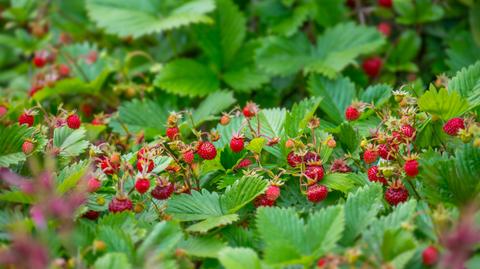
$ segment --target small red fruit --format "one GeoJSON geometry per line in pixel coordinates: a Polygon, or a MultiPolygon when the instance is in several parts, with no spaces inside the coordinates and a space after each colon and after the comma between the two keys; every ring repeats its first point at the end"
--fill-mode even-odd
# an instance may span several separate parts
{"type": "Polygon", "coordinates": [[[415,132],[416,132],[415,128],[408,124],[404,124],[401,128],[401,131],[404,137],[405,136],[407,138],[413,138],[415,136],[415,132]]]}
{"type": "Polygon", "coordinates": [[[33,152],[34,148],[34,145],[31,140],[25,140],[22,145],[22,150],[25,155],[28,155],[33,152]]]}
{"type": "Polygon", "coordinates": [[[381,69],[383,65],[383,62],[381,58],[377,56],[373,56],[375,57],[368,58],[363,61],[362,66],[363,70],[369,77],[373,78],[377,76],[380,72],[381,69]]]}
{"type": "Polygon", "coordinates": [[[1,105],[0,106],[0,118],[4,116],[8,111],[8,110],[5,106],[1,105]]]}
{"type": "Polygon", "coordinates": [[[179,128],[175,126],[176,127],[171,127],[167,128],[166,133],[167,137],[171,140],[175,140],[179,133],[179,128]]]}
{"type": "Polygon", "coordinates": [[[320,161],[320,158],[318,154],[314,152],[310,151],[304,155],[303,160],[306,164],[310,164],[317,163],[320,161]]]}
{"type": "Polygon", "coordinates": [[[413,159],[414,160],[407,160],[404,165],[404,170],[407,175],[411,177],[413,177],[417,176],[419,172],[419,167],[418,169],[419,164],[418,161],[413,159]]]}
{"type": "Polygon", "coordinates": [[[393,4],[392,0],[378,0],[379,7],[380,6],[387,8],[391,8],[393,4]]]}
{"type": "Polygon", "coordinates": [[[379,182],[385,185],[387,184],[387,180],[379,173],[378,166],[373,166],[369,168],[367,173],[368,177],[368,179],[372,182],[379,182]]]}
{"type": "Polygon", "coordinates": [[[200,157],[205,160],[211,160],[215,158],[217,154],[216,148],[215,147],[212,143],[207,141],[208,142],[200,142],[197,152],[200,157]]]}
{"type": "Polygon", "coordinates": [[[309,187],[307,191],[307,197],[309,201],[316,203],[322,201],[326,198],[328,194],[328,190],[326,186],[322,185],[313,185],[309,187]]]}
{"type": "Polygon", "coordinates": [[[255,103],[251,102],[247,102],[247,103],[243,109],[242,111],[243,115],[247,118],[250,118],[254,116],[258,113],[258,107],[255,103]]]}
{"type": "Polygon", "coordinates": [[[244,148],[244,138],[241,136],[234,135],[231,140],[230,143],[230,147],[233,152],[239,152],[243,150],[244,148]]]}
{"type": "Polygon", "coordinates": [[[325,258],[320,258],[317,262],[317,267],[320,268],[324,268],[327,264],[327,259],[325,258]]]}
{"type": "Polygon", "coordinates": [[[291,167],[295,167],[301,163],[302,161],[302,157],[296,154],[292,151],[287,155],[287,161],[291,167]]]}
{"type": "Polygon", "coordinates": [[[69,76],[70,72],[70,67],[69,69],[68,65],[64,64],[60,64],[58,67],[58,72],[61,77],[65,77],[69,76]]]}
{"type": "Polygon", "coordinates": [[[269,200],[273,201],[277,200],[280,195],[280,190],[279,186],[272,185],[268,187],[265,193],[266,198],[269,200]]]}
{"type": "Polygon", "coordinates": [[[394,206],[404,202],[408,199],[409,195],[408,191],[402,184],[395,183],[387,189],[384,196],[386,201],[391,205],[394,206]]]}
{"type": "Polygon", "coordinates": [[[246,158],[247,159],[244,159],[237,164],[235,168],[235,169],[239,169],[247,167],[251,165],[252,164],[251,160],[246,158]]]}
{"type": "Polygon", "coordinates": [[[94,220],[98,219],[99,215],[100,217],[100,212],[92,210],[88,210],[88,211],[84,213],[82,217],[85,218],[86,218],[90,220],[94,220]]]}
{"type": "Polygon", "coordinates": [[[305,176],[310,179],[317,181],[322,180],[324,176],[324,170],[322,166],[318,165],[310,165],[309,167],[308,165],[305,171],[305,176]]]}
{"type": "Polygon", "coordinates": [[[393,160],[395,156],[394,155],[393,151],[392,151],[391,147],[385,144],[380,144],[377,149],[378,153],[379,153],[380,157],[386,160],[393,160]]]}
{"type": "Polygon", "coordinates": [[[422,252],[422,256],[423,264],[429,266],[433,265],[437,263],[439,254],[437,249],[433,246],[429,246],[422,252]]]}
{"type": "Polygon", "coordinates": [[[378,23],[377,30],[387,37],[389,37],[391,34],[391,27],[389,23],[385,22],[378,23]]]}
{"type": "Polygon", "coordinates": [[[349,121],[353,121],[357,120],[360,116],[360,113],[357,108],[350,106],[346,108],[345,114],[345,118],[349,121]]]}
{"type": "Polygon", "coordinates": [[[78,115],[77,114],[73,114],[67,117],[67,124],[69,128],[74,129],[78,129],[80,127],[81,123],[81,121],[78,115]]]}
{"type": "Polygon", "coordinates": [[[165,185],[157,185],[151,192],[152,197],[159,200],[163,200],[167,199],[171,196],[174,191],[174,185],[170,182],[169,182],[165,185]]]}
{"type": "Polygon", "coordinates": [[[109,202],[109,207],[108,207],[110,212],[115,213],[121,212],[134,209],[133,208],[133,205],[131,200],[126,197],[114,197],[110,203],[109,202]]]}
{"type": "Polygon", "coordinates": [[[91,193],[92,193],[96,191],[100,188],[102,184],[100,180],[95,177],[90,177],[87,182],[87,191],[91,193]]]}
{"type": "Polygon", "coordinates": [[[29,112],[25,112],[19,116],[18,121],[20,125],[26,124],[30,127],[33,126],[34,122],[34,116],[29,112]]]}
{"type": "Polygon", "coordinates": [[[363,158],[365,162],[365,163],[370,164],[376,161],[377,161],[378,157],[378,152],[374,150],[370,149],[368,149],[364,151],[363,158]]]}
{"type": "Polygon", "coordinates": [[[135,189],[141,194],[147,192],[150,187],[150,183],[149,179],[145,178],[139,178],[135,183],[135,189]]]}
{"type": "Polygon", "coordinates": [[[194,160],[194,152],[192,150],[188,150],[184,152],[183,153],[182,157],[185,162],[186,163],[188,164],[192,164],[194,160]]]}
{"type": "Polygon", "coordinates": [[[100,162],[100,166],[103,172],[107,175],[111,175],[115,173],[116,173],[119,168],[119,164],[117,163],[112,163],[108,158],[104,157],[100,162]]]}
{"type": "Polygon", "coordinates": [[[140,158],[137,162],[137,169],[139,172],[143,172],[145,167],[146,169],[147,167],[147,173],[151,172],[154,168],[155,165],[154,164],[153,160],[141,159],[140,158]]]}
{"type": "Polygon", "coordinates": [[[262,194],[255,198],[254,202],[254,206],[258,208],[259,207],[271,207],[275,205],[275,200],[269,200],[266,195],[262,194]]]}
{"type": "Polygon", "coordinates": [[[224,125],[228,125],[231,119],[229,115],[228,114],[224,114],[224,116],[223,114],[220,120],[220,124],[226,126],[224,125]]]}
{"type": "Polygon", "coordinates": [[[451,136],[456,136],[458,133],[460,129],[465,129],[465,126],[464,119],[460,118],[452,118],[444,124],[443,128],[444,132],[451,136]]]}
{"type": "Polygon", "coordinates": [[[33,58],[33,63],[37,68],[41,68],[46,65],[47,61],[47,56],[45,52],[43,51],[38,51],[40,52],[36,52],[33,58]]]}

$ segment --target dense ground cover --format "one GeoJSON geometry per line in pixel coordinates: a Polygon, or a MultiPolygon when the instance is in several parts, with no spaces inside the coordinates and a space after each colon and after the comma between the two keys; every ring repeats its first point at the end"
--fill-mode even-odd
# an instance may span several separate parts
{"type": "Polygon", "coordinates": [[[72,0],[66,1],[0,0],[0,90],[0,264],[6,268],[253,268],[480,268],[480,123],[480,1],[471,0],[318,0],[264,0],[260,1],[220,0],[72,0]]]}

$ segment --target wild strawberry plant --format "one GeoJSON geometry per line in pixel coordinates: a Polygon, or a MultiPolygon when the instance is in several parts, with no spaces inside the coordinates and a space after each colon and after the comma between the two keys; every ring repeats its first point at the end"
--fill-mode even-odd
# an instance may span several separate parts
{"type": "Polygon", "coordinates": [[[374,0],[370,1],[277,1],[190,0],[172,1],[55,0],[51,1],[1,1],[0,68],[0,204],[0,263],[7,268],[475,268],[479,267],[480,113],[479,1],[374,0]]]}

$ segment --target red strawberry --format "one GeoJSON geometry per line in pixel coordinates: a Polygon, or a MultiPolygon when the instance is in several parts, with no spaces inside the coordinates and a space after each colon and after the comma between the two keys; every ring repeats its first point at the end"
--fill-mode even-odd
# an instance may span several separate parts
{"type": "Polygon", "coordinates": [[[171,140],[175,140],[179,133],[179,128],[175,126],[176,127],[171,127],[167,128],[166,133],[167,137],[171,140]]]}
{"type": "Polygon", "coordinates": [[[332,164],[330,168],[330,169],[332,172],[343,173],[348,173],[352,171],[352,170],[348,165],[344,159],[335,159],[332,164]]]}
{"type": "Polygon", "coordinates": [[[47,56],[45,52],[43,51],[38,51],[40,52],[36,52],[33,58],[33,64],[38,68],[40,68],[46,65],[47,61],[47,56]]]}
{"type": "Polygon", "coordinates": [[[101,187],[102,183],[100,180],[95,177],[90,177],[87,182],[87,191],[91,193],[95,192],[96,191],[101,187]]]}
{"type": "Polygon", "coordinates": [[[150,187],[150,183],[149,179],[145,178],[139,178],[135,183],[135,189],[141,194],[145,193],[150,187]]]}
{"type": "Polygon", "coordinates": [[[64,64],[60,64],[58,67],[58,72],[61,77],[65,77],[69,76],[70,72],[70,67],[69,69],[68,65],[64,64]]]}
{"type": "Polygon", "coordinates": [[[126,197],[121,197],[117,196],[116,198],[115,196],[109,204],[109,211],[113,213],[122,212],[127,210],[131,210],[133,209],[133,205],[131,200],[126,197]]]}
{"type": "Polygon", "coordinates": [[[303,158],[303,161],[308,164],[311,163],[316,163],[320,161],[320,158],[318,154],[310,151],[306,153],[303,158]]]}
{"type": "Polygon", "coordinates": [[[292,151],[288,154],[287,159],[287,161],[291,167],[295,167],[301,163],[302,161],[302,157],[296,154],[292,151]]]}
{"type": "Polygon", "coordinates": [[[90,117],[92,114],[93,108],[90,104],[86,103],[83,103],[80,107],[80,109],[82,112],[86,117],[90,117]]]}
{"type": "Polygon", "coordinates": [[[408,199],[409,195],[408,190],[400,183],[395,183],[387,189],[384,196],[386,201],[391,205],[394,206],[404,202],[408,199]]]}
{"type": "Polygon", "coordinates": [[[242,111],[243,115],[247,118],[250,118],[254,116],[258,113],[258,107],[255,103],[251,102],[248,102],[245,106],[242,111]]]}
{"type": "Polygon", "coordinates": [[[381,69],[383,65],[383,62],[381,58],[377,56],[373,56],[375,57],[368,58],[363,61],[362,66],[363,70],[369,77],[373,78],[377,76],[380,72],[381,69]]]}
{"type": "Polygon", "coordinates": [[[324,170],[322,166],[318,165],[310,165],[309,167],[308,165],[305,171],[305,176],[310,179],[312,179],[316,181],[323,179],[324,175],[324,170]]]}
{"type": "Polygon", "coordinates": [[[147,173],[151,172],[154,168],[155,165],[154,164],[153,160],[141,159],[140,158],[137,162],[137,169],[139,172],[143,172],[145,167],[146,169],[147,167],[147,173]]]}
{"type": "Polygon", "coordinates": [[[411,160],[407,160],[404,165],[404,170],[407,175],[411,177],[413,177],[417,176],[419,172],[419,167],[418,169],[419,164],[417,160],[413,159],[411,160]]]}
{"type": "Polygon", "coordinates": [[[386,160],[392,160],[395,158],[394,153],[390,147],[385,144],[380,144],[377,149],[378,153],[380,156],[382,158],[386,160]]]}
{"type": "Polygon", "coordinates": [[[433,265],[437,263],[439,254],[437,249],[433,246],[429,246],[422,252],[422,256],[423,264],[429,266],[433,265]]]}
{"type": "Polygon", "coordinates": [[[320,258],[317,262],[317,268],[324,268],[327,264],[327,259],[325,258],[320,258]]]}
{"type": "Polygon", "coordinates": [[[145,148],[141,148],[137,153],[137,157],[138,161],[140,159],[144,159],[145,157],[145,155],[148,150],[145,148]]]}
{"type": "Polygon", "coordinates": [[[197,152],[199,156],[203,159],[207,160],[211,160],[215,158],[217,154],[216,148],[215,147],[212,143],[207,141],[208,142],[200,142],[197,152]]]}
{"type": "Polygon", "coordinates": [[[235,169],[239,169],[247,167],[251,165],[252,163],[250,159],[245,158],[236,165],[235,169]]]}
{"type": "Polygon", "coordinates": [[[100,212],[92,210],[88,210],[88,211],[84,213],[82,217],[85,218],[92,220],[94,220],[98,219],[98,218],[100,214],[100,212]]]}
{"type": "Polygon", "coordinates": [[[416,132],[415,128],[408,124],[404,124],[401,128],[401,131],[404,137],[405,136],[407,138],[413,138],[415,136],[415,132],[416,132]]]}
{"type": "Polygon", "coordinates": [[[174,184],[173,184],[170,182],[169,182],[165,185],[157,185],[151,192],[152,197],[159,200],[163,200],[167,199],[171,196],[174,191],[174,184]]]}
{"type": "Polygon", "coordinates": [[[100,162],[100,166],[103,172],[107,175],[111,175],[117,172],[119,168],[119,164],[110,162],[110,161],[108,158],[104,157],[100,162]]]}
{"type": "Polygon", "coordinates": [[[389,23],[385,22],[378,23],[377,30],[387,37],[389,37],[391,34],[391,27],[389,23]]]}
{"type": "Polygon", "coordinates": [[[328,190],[326,186],[322,185],[313,185],[309,187],[307,191],[307,197],[309,201],[316,203],[322,201],[326,198],[328,194],[328,190]]]}
{"type": "Polygon", "coordinates": [[[277,200],[280,195],[280,190],[279,186],[272,185],[268,187],[265,193],[266,198],[269,200],[273,201],[277,200]]]}
{"type": "Polygon", "coordinates": [[[27,124],[29,128],[30,127],[33,126],[34,122],[34,115],[29,112],[25,112],[19,116],[18,121],[18,122],[20,125],[27,124]]]}
{"type": "Polygon", "coordinates": [[[0,118],[4,116],[8,111],[8,110],[5,106],[1,105],[0,106],[0,118]]]}
{"type": "Polygon", "coordinates": [[[385,8],[391,8],[393,4],[392,0],[378,0],[379,7],[380,6],[381,6],[385,8]]]}
{"type": "Polygon", "coordinates": [[[234,135],[231,140],[230,143],[230,147],[233,152],[239,152],[243,150],[244,146],[244,138],[241,136],[234,135]]]}
{"type": "Polygon", "coordinates": [[[69,128],[74,129],[78,129],[80,127],[81,123],[81,121],[78,115],[77,114],[73,114],[67,117],[67,124],[69,128]]]}
{"type": "Polygon", "coordinates": [[[360,116],[360,113],[357,108],[353,107],[354,106],[348,106],[345,112],[345,118],[349,121],[353,121],[357,120],[360,116]]]}
{"type": "Polygon", "coordinates": [[[33,152],[34,148],[34,145],[31,140],[25,140],[22,145],[22,150],[25,155],[28,155],[33,152]]]}
{"type": "Polygon", "coordinates": [[[194,160],[194,152],[192,150],[188,150],[184,152],[183,151],[182,157],[185,162],[185,163],[190,164],[192,164],[194,160]]]}
{"type": "Polygon", "coordinates": [[[443,128],[444,132],[451,136],[456,136],[458,133],[460,129],[465,129],[465,126],[464,119],[460,118],[452,118],[444,124],[443,128]]]}
{"type": "Polygon", "coordinates": [[[255,198],[254,202],[254,206],[258,208],[259,207],[263,206],[266,207],[270,207],[275,205],[275,200],[269,200],[266,195],[259,195],[259,196],[255,198]]]}
{"type": "Polygon", "coordinates": [[[370,164],[378,160],[378,155],[377,151],[370,149],[368,149],[364,151],[363,158],[365,162],[365,163],[370,164]]]}
{"type": "Polygon", "coordinates": [[[372,182],[379,182],[385,185],[387,184],[387,180],[379,173],[378,166],[373,166],[369,168],[367,173],[368,175],[368,179],[372,182]]]}
{"type": "Polygon", "coordinates": [[[28,97],[33,97],[37,92],[43,89],[44,88],[40,85],[32,85],[30,89],[28,95],[30,96],[28,97]]]}

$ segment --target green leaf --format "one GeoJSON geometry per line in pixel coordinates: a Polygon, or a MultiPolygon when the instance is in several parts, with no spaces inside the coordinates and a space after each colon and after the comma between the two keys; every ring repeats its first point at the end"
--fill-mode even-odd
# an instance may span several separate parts
{"type": "Polygon", "coordinates": [[[4,191],[0,193],[0,201],[12,202],[13,203],[31,204],[36,200],[32,196],[20,191],[4,191]]]}
{"type": "Polygon", "coordinates": [[[178,244],[178,248],[183,249],[188,255],[197,257],[206,258],[216,258],[221,250],[225,248],[226,244],[215,237],[190,237],[187,239],[182,241],[178,244]]]}
{"type": "Polygon", "coordinates": [[[201,124],[206,121],[213,120],[215,115],[225,110],[235,103],[236,99],[233,97],[233,93],[228,91],[218,91],[210,95],[202,101],[192,114],[194,122],[196,126],[202,125],[201,124]]]}
{"type": "Polygon", "coordinates": [[[345,225],[345,218],[343,206],[338,205],[325,208],[311,215],[306,226],[306,233],[305,235],[308,240],[309,250],[317,257],[330,251],[334,248],[336,244],[342,237],[345,225]]]}
{"type": "Polygon", "coordinates": [[[473,6],[469,8],[469,21],[471,29],[472,35],[476,43],[476,44],[480,46],[480,4],[479,2],[475,2],[473,6]]]}
{"type": "Polygon", "coordinates": [[[407,25],[418,24],[435,21],[440,19],[444,16],[444,12],[441,6],[429,0],[395,0],[393,5],[395,10],[398,14],[398,18],[397,16],[396,19],[398,23],[407,25]]]}
{"type": "Polygon", "coordinates": [[[390,98],[392,95],[392,87],[386,84],[376,84],[378,85],[374,85],[370,86],[362,93],[360,98],[363,102],[368,103],[372,103],[374,104],[376,108],[382,107],[385,103],[387,103],[390,98]]]}
{"type": "Polygon", "coordinates": [[[155,79],[154,84],[168,92],[182,96],[188,96],[193,97],[200,96],[204,96],[219,89],[219,81],[215,73],[206,66],[196,61],[189,59],[176,59],[165,65],[155,79]]]}
{"type": "Polygon", "coordinates": [[[330,27],[335,25],[345,20],[348,15],[348,11],[347,7],[344,2],[335,0],[326,0],[319,2],[314,0],[315,7],[313,19],[320,25],[326,27],[330,27]]]}
{"type": "Polygon", "coordinates": [[[446,51],[447,56],[446,63],[450,68],[450,70],[455,72],[467,66],[471,65],[480,60],[480,56],[477,51],[480,49],[480,45],[476,44],[470,32],[465,31],[461,31],[451,36],[448,41],[448,47],[446,51]]]}
{"type": "Polygon", "coordinates": [[[60,150],[59,155],[63,157],[74,157],[80,154],[88,147],[89,143],[85,138],[86,130],[82,127],[74,130],[69,128],[68,126],[63,126],[54,130],[53,145],[60,150]]]}
{"type": "Polygon", "coordinates": [[[212,16],[215,22],[213,25],[206,25],[198,27],[197,31],[198,41],[199,45],[205,53],[217,66],[220,69],[227,67],[232,61],[242,45],[244,41],[246,33],[246,20],[243,14],[231,0],[216,0],[217,9],[212,16]]]}
{"type": "Polygon", "coordinates": [[[212,229],[216,227],[224,226],[232,223],[238,220],[239,218],[237,214],[229,214],[225,215],[217,216],[210,217],[202,221],[192,225],[187,228],[186,231],[191,232],[205,233],[212,229]]]}
{"type": "Polygon", "coordinates": [[[175,4],[166,1],[142,0],[132,2],[128,0],[87,0],[86,5],[89,16],[99,27],[103,28],[109,33],[118,35],[122,37],[131,36],[137,38],[143,35],[169,30],[193,23],[211,23],[212,21],[206,14],[214,9],[214,0],[208,0],[178,1],[180,2],[175,4]]]}
{"type": "Polygon", "coordinates": [[[410,72],[416,72],[417,68],[413,69],[407,68],[409,65],[414,59],[418,53],[421,45],[421,39],[414,30],[410,30],[402,33],[399,38],[396,45],[393,48],[389,55],[387,60],[386,67],[393,72],[405,71],[410,72]]]}
{"type": "Polygon", "coordinates": [[[167,214],[171,214],[174,218],[180,221],[187,221],[202,220],[211,217],[220,216],[224,215],[219,201],[219,196],[216,192],[211,193],[204,189],[202,192],[194,191],[190,194],[182,194],[173,196],[172,198],[168,200],[167,214]]]}
{"type": "Polygon", "coordinates": [[[308,82],[308,91],[314,96],[322,97],[322,102],[320,107],[320,110],[326,114],[329,119],[336,123],[341,123],[344,119],[344,113],[346,109],[352,102],[356,95],[355,86],[353,82],[347,77],[338,77],[334,81],[319,75],[310,75],[308,82]]]}
{"type": "Polygon", "coordinates": [[[418,100],[418,104],[421,111],[427,112],[431,114],[439,116],[441,119],[446,120],[461,115],[467,111],[469,107],[468,102],[463,98],[455,91],[448,92],[444,87],[437,91],[435,88],[431,88],[431,89],[423,94],[418,100]]]}
{"type": "Polygon", "coordinates": [[[284,126],[285,132],[289,137],[296,137],[302,134],[306,129],[307,125],[309,121],[314,115],[322,99],[313,97],[309,99],[305,99],[298,103],[294,104],[290,112],[287,113],[284,126]]]}
{"type": "Polygon", "coordinates": [[[382,187],[378,184],[371,184],[364,187],[360,188],[354,193],[349,195],[345,205],[345,231],[342,240],[342,245],[348,246],[354,242],[354,241],[375,218],[382,207],[382,187]]]}
{"type": "Polygon", "coordinates": [[[391,263],[396,268],[403,268],[409,260],[413,255],[415,251],[416,244],[415,244],[413,235],[411,233],[400,228],[396,229],[389,229],[385,231],[381,248],[383,260],[391,263]]]}
{"type": "Polygon", "coordinates": [[[321,184],[326,186],[331,189],[337,190],[342,192],[345,193],[349,192],[351,189],[355,187],[355,183],[353,179],[351,178],[353,174],[343,173],[328,173],[330,174],[326,174],[324,178],[322,179],[321,184]]]}
{"type": "Polygon", "coordinates": [[[11,165],[16,164],[26,159],[25,155],[22,151],[22,145],[26,138],[31,138],[34,128],[29,128],[25,125],[19,126],[18,124],[14,124],[7,127],[3,125],[0,125],[0,167],[7,167],[11,165]]]}
{"type": "Polygon", "coordinates": [[[224,211],[229,213],[233,213],[237,211],[244,206],[252,201],[256,197],[265,191],[267,187],[268,183],[265,179],[257,176],[244,176],[236,181],[226,189],[224,194],[221,197],[220,202],[224,211]]]}
{"type": "Polygon", "coordinates": [[[333,130],[331,132],[337,135],[339,139],[338,139],[342,146],[345,150],[351,153],[355,152],[358,148],[360,141],[359,137],[356,131],[349,122],[343,122],[340,126],[333,130]]]}
{"type": "Polygon", "coordinates": [[[104,255],[96,260],[94,266],[95,269],[128,269],[133,268],[131,264],[129,262],[127,256],[123,253],[111,252],[104,255]]]}
{"type": "Polygon", "coordinates": [[[74,164],[66,167],[60,172],[56,179],[57,183],[57,193],[63,194],[76,187],[80,179],[82,179],[85,174],[89,169],[89,161],[81,161],[74,164]]]}
{"type": "Polygon", "coordinates": [[[264,137],[259,137],[252,139],[246,147],[245,147],[246,149],[258,154],[261,152],[267,141],[266,140],[264,137]]]}
{"type": "Polygon", "coordinates": [[[141,261],[146,258],[147,255],[152,255],[152,253],[155,255],[167,255],[172,252],[175,248],[177,244],[181,239],[183,235],[179,226],[177,223],[163,221],[156,224],[140,245],[137,251],[137,260],[141,261]]]}
{"type": "Polygon", "coordinates": [[[459,93],[462,97],[467,98],[470,104],[470,107],[475,107],[480,105],[480,61],[477,61],[476,63],[460,70],[456,74],[448,83],[448,89],[455,92],[459,93]]]}
{"type": "Polygon", "coordinates": [[[255,251],[249,248],[235,248],[227,247],[220,252],[218,256],[219,261],[223,265],[225,269],[242,269],[246,268],[253,269],[261,269],[262,267],[259,259],[255,251]]]}

